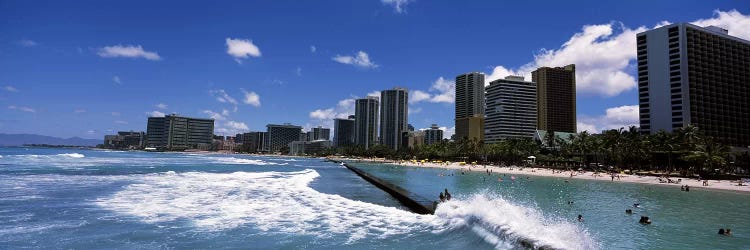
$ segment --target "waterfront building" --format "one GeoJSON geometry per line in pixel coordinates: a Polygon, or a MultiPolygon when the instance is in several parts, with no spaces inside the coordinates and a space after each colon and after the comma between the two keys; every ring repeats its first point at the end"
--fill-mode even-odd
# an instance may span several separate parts
{"type": "Polygon", "coordinates": [[[288,144],[294,141],[299,141],[302,133],[302,127],[286,123],[281,125],[275,124],[267,124],[267,133],[265,145],[265,151],[272,153],[278,152],[284,147],[288,146],[288,144]]]}
{"type": "Polygon", "coordinates": [[[656,133],[661,130],[671,132],[689,125],[695,125],[705,134],[727,145],[746,147],[750,144],[750,41],[728,35],[728,30],[713,26],[702,27],[686,23],[679,23],[664,26],[637,34],[636,40],[637,44],[638,79],[640,124],[641,131],[645,133],[656,133]]]}
{"type": "Polygon", "coordinates": [[[576,86],[575,65],[571,64],[563,67],[542,67],[532,72],[532,82],[536,83],[537,93],[537,129],[559,132],[577,133],[576,106],[576,86]]]}
{"type": "Polygon", "coordinates": [[[267,132],[249,132],[247,133],[237,134],[235,138],[236,143],[242,144],[242,150],[249,153],[255,153],[264,151],[264,145],[265,139],[267,132]]]}
{"type": "Polygon", "coordinates": [[[436,124],[432,124],[432,126],[428,129],[424,130],[424,143],[427,145],[435,144],[441,142],[443,139],[443,135],[444,131],[436,124]]]}
{"type": "Polygon", "coordinates": [[[209,119],[195,118],[178,116],[176,113],[162,117],[149,117],[147,123],[146,142],[146,146],[151,147],[160,148],[168,150],[180,150],[210,147],[212,143],[214,127],[214,119],[209,119]]]}
{"type": "Polygon", "coordinates": [[[378,119],[379,101],[378,97],[368,96],[367,98],[357,99],[355,102],[355,141],[356,145],[360,145],[367,149],[371,146],[376,144],[378,140],[378,119]]]}
{"type": "Polygon", "coordinates": [[[132,131],[120,131],[115,135],[105,135],[103,144],[104,148],[115,149],[139,149],[144,147],[145,143],[145,132],[139,131],[138,132],[132,131]]]}
{"type": "Polygon", "coordinates": [[[484,106],[485,92],[485,74],[478,72],[472,72],[463,74],[457,76],[455,80],[455,138],[458,140],[468,139],[483,140],[484,134],[484,118],[485,110],[484,106]]]}
{"type": "Polygon", "coordinates": [[[380,130],[380,136],[381,144],[385,145],[394,150],[398,150],[402,146],[403,132],[408,131],[408,90],[403,88],[395,88],[393,89],[381,91],[380,130]]]}
{"type": "Polygon", "coordinates": [[[327,140],[314,140],[312,141],[299,141],[289,142],[288,146],[290,150],[288,155],[296,155],[300,156],[303,155],[313,155],[331,147],[331,141],[327,140]]]}
{"type": "Polygon", "coordinates": [[[487,89],[486,98],[485,143],[496,143],[508,139],[533,138],[536,131],[537,121],[537,83],[524,81],[524,77],[516,76],[508,76],[503,79],[499,79],[491,82],[487,89]]]}
{"type": "Polygon", "coordinates": [[[423,131],[405,131],[403,132],[402,133],[402,147],[407,148],[412,148],[424,145],[425,143],[425,132],[423,131]]]}
{"type": "Polygon", "coordinates": [[[330,140],[330,128],[324,128],[321,126],[317,126],[319,127],[312,128],[312,138],[308,138],[309,141],[326,140],[330,140]]]}
{"type": "Polygon", "coordinates": [[[336,147],[344,147],[354,145],[355,140],[355,120],[351,115],[349,119],[338,118],[334,119],[334,138],[333,145],[336,147]]]}

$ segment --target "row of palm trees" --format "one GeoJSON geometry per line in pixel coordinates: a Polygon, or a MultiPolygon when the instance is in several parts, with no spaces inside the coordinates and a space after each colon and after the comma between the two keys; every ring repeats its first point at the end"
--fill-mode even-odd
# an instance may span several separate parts
{"type": "Polygon", "coordinates": [[[686,175],[712,173],[718,171],[725,173],[731,173],[738,169],[746,171],[750,168],[750,154],[731,154],[728,146],[719,143],[711,137],[706,135],[695,126],[688,126],[669,133],[662,131],[652,135],[642,134],[637,127],[633,126],[626,129],[622,128],[605,131],[601,134],[590,134],[585,131],[570,135],[567,139],[549,132],[540,142],[529,138],[505,140],[497,143],[488,144],[475,140],[446,141],[429,145],[423,145],[412,148],[403,148],[395,151],[383,145],[376,145],[366,149],[362,145],[322,151],[318,155],[331,155],[335,154],[351,156],[372,157],[380,157],[398,160],[424,159],[445,161],[490,163],[511,165],[530,164],[529,156],[535,156],[534,164],[560,168],[581,167],[600,169],[658,170],[666,172],[678,172],[686,175]]]}

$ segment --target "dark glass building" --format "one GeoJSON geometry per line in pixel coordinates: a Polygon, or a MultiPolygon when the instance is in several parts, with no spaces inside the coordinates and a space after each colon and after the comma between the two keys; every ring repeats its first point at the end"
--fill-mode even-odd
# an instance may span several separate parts
{"type": "Polygon", "coordinates": [[[671,132],[691,124],[697,127],[706,134],[728,145],[744,147],[750,145],[750,42],[729,35],[727,30],[715,26],[703,27],[684,23],[665,26],[637,34],[639,105],[641,130],[645,133],[655,133],[661,130],[671,132]]]}

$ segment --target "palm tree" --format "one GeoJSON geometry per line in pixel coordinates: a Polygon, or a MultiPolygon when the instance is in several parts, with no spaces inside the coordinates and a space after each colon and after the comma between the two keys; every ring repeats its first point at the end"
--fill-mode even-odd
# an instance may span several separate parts
{"type": "Polygon", "coordinates": [[[695,145],[695,150],[691,152],[683,158],[687,161],[692,162],[701,167],[700,171],[712,171],[715,169],[720,169],[724,171],[728,171],[726,158],[729,153],[729,147],[725,145],[717,143],[710,137],[703,137],[700,142],[702,142],[695,145]]]}

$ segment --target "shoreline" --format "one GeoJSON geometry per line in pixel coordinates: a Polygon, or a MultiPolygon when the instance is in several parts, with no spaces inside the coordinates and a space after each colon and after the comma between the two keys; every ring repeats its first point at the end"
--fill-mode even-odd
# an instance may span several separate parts
{"type": "Polygon", "coordinates": [[[676,187],[687,185],[692,189],[696,189],[730,191],[741,193],[750,193],[750,185],[746,184],[742,186],[737,186],[738,181],[720,180],[708,180],[708,186],[703,186],[703,181],[694,178],[670,177],[674,181],[680,180],[680,183],[659,182],[660,177],[626,174],[619,173],[619,178],[612,179],[609,173],[598,173],[587,171],[554,170],[549,168],[531,167],[520,168],[516,166],[510,166],[502,167],[494,165],[474,165],[468,164],[462,165],[452,162],[450,164],[426,162],[425,163],[403,162],[395,162],[390,160],[380,159],[364,159],[342,158],[340,160],[387,164],[388,165],[413,167],[442,169],[460,171],[485,172],[489,170],[494,174],[511,174],[573,179],[594,180],[600,181],[644,184],[676,187]],[[573,176],[571,178],[571,172],[573,172],[573,176]]]}

